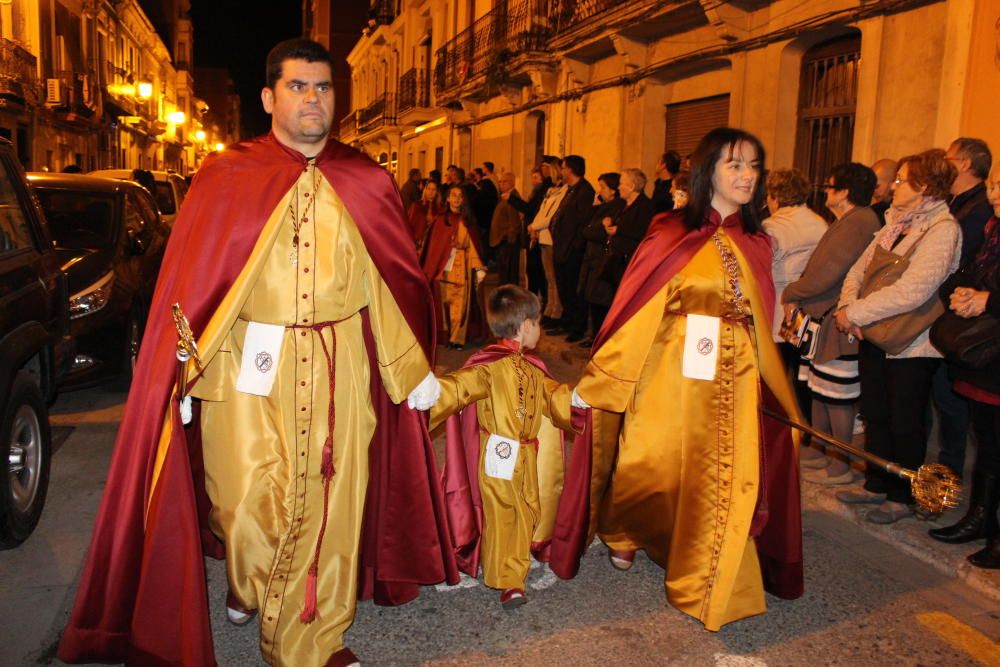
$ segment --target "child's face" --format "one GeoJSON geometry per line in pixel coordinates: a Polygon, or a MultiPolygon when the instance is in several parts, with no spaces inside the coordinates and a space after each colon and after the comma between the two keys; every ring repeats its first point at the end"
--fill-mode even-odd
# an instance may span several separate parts
{"type": "Polygon", "coordinates": [[[522,324],[519,331],[522,347],[528,349],[534,348],[537,344],[540,337],[541,331],[539,320],[527,319],[522,324]]]}

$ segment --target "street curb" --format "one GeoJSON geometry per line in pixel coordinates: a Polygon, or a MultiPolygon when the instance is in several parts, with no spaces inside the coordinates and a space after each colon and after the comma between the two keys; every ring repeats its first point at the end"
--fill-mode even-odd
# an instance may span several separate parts
{"type": "Polygon", "coordinates": [[[828,512],[851,522],[869,534],[932,566],[943,574],[957,578],[979,593],[991,599],[1000,601],[1000,570],[989,570],[973,567],[965,557],[983,547],[981,541],[958,545],[951,545],[938,542],[927,536],[927,529],[949,525],[958,520],[964,512],[965,507],[947,513],[938,521],[924,521],[908,518],[889,525],[877,525],[866,520],[865,515],[874,506],[870,505],[846,505],[835,498],[835,491],[850,487],[844,486],[829,487],[803,481],[802,486],[803,509],[828,512]]]}

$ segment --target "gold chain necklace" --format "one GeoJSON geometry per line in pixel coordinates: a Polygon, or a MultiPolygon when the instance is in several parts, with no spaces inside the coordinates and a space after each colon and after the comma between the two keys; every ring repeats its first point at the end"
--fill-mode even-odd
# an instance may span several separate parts
{"type": "Polygon", "coordinates": [[[736,311],[739,315],[746,316],[751,315],[744,305],[744,299],[741,287],[739,282],[738,261],[735,256],[722,240],[718,230],[711,236],[721,257],[724,268],[728,276],[728,279],[733,292],[733,295],[731,300],[736,311]]]}
{"type": "Polygon", "coordinates": [[[289,204],[289,214],[291,218],[293,235],[292,242],[292,249],[289,255],[289,261],[294,267],[298,262],[298,252],[300,239],[299,234],[303,223],[308,221],[307,215],[311,209],[315,218],[316,203],[318,186],[318,170],[314,164],[311,165],[313,179],[312,188],[312,192],[307,194],[310,198],[310,202],[306,205],[304,213],[301,217],[297,215],[297,207],[298,197],[293,197],[289,204]]]}
{"type": "Polygon", "coordinates": [[[514,368],[518,383],[518,405],[515,412],[521,423],[519,438],[524,435],[524,424],[527,414],[525,395],[526,373],[523,367],[524,361],[522,352],[519,348],[513,360],[514,368]]]}

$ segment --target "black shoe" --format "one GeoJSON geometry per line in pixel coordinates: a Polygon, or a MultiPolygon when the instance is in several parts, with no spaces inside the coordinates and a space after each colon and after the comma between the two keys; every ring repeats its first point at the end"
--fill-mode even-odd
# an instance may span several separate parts
{"type": "Polygon", "coordinates": [[[581,332],[573,332],[568,335],[565,340],[569,343],[577,343],[581,341],[585,338],[585,334],[581,332]]]}
{"type": "Polygon", "coordinates": [[[931,537],[942,542],[952,544],[962,544],[983,538],[998,533],[997,509],[1000,498],[1000,476],[985,474],[975,474],[970,499],[970,506],[964,517],[953,525],[928,531],[931,537]]]}
{"type": "Polygon", "coordinates": [[[988,540],[985,548],[967,557],[968,562],[976,567],[987,569],[1000,569],[1000,535],[995,535],[988,540]]]}

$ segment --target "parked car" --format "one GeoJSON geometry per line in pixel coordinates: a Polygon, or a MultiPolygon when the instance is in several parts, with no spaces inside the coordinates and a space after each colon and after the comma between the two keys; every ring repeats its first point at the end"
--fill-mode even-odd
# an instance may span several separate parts
{"type": "MultiPolygon", "coordinates": [[[[147,173],[152,174],[155,184],[154,196],[162,218],[168,228],[172,228],[174,221],[187,192],[188,186],[184,178],[175,172],[169,171],[149,171],[147,173]]],[[[87,175],[107,177],[126,180],[135,180],[132,169],[104,169],[92,171],[87,175]]]]}
{"type": "Polygon", "coordinates": [[[127,389],[130,384],[146,321],[149,306],[169,233],[149,192],[135,182],[76,174],[30,173],[28,179],[43,209],[69,284],[70,332],[76,344],[76,355],[63,385],[67,388],[78,388],[117,378],[121,388],[127,389]]]}
{"type": "Polygon", "coordinates": [[[54,398],[57,383],[72,354],[72,345],[68,336],[69,322],[67,281],[38,203],[31,194],[10,142],[0,138],[0,463],[0,523],[0,550],[13,548],[28,538],[38,522],[46,499],[52,450],[52,441],[46,405],[54,398]]]}

